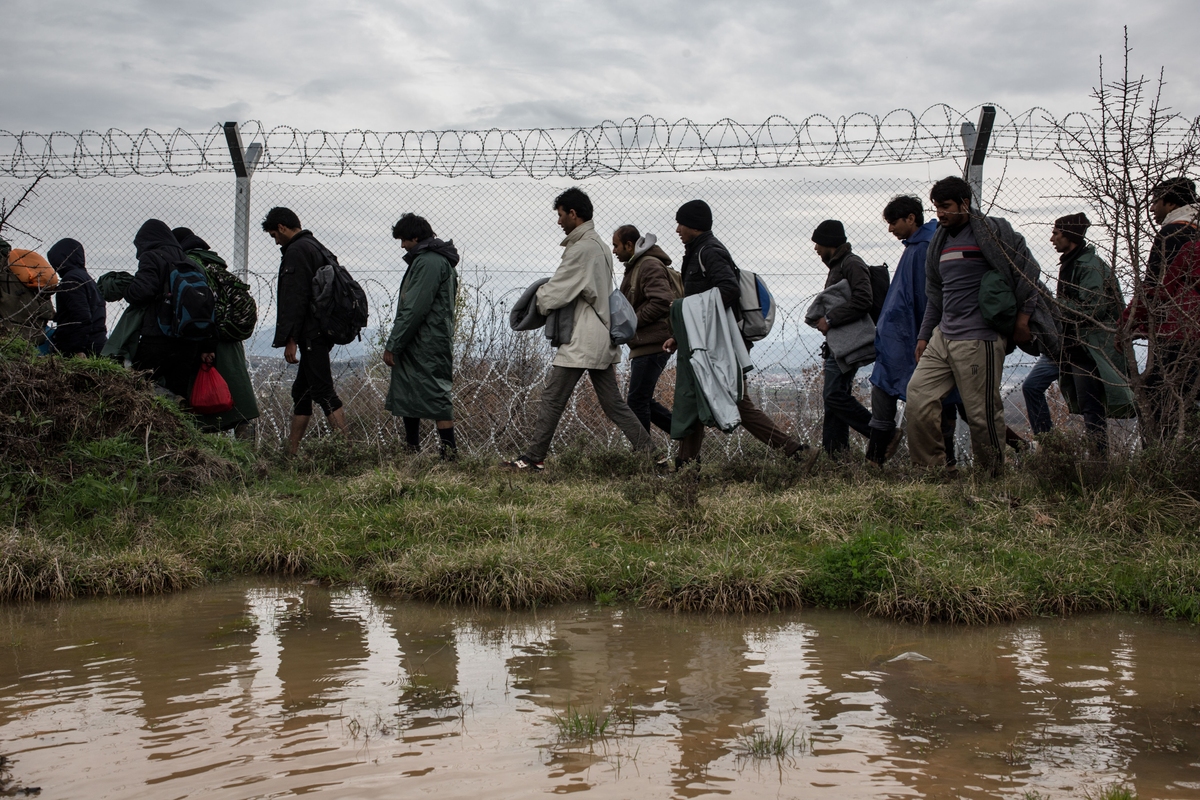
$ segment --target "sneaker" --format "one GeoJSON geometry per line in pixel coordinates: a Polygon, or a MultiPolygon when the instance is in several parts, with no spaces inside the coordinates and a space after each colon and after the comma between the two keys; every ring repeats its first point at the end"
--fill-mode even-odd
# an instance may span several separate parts
{"type": "Polygon", "coordinates": [[[544,470],[544,461],[534,461],[525,456],[520,456],[510,461],[501,461],[501,467],[515,470],[519,472],[540,472],[544,470]]]}

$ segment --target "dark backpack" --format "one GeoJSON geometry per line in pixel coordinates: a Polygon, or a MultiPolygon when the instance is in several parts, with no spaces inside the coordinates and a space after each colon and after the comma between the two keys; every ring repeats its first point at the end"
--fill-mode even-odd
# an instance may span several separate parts
{"type": "Polygon", "coordinates": [[[204,267],[208,281],[214,292],[215,307],[214,313],[218,337],[223,341],[244,341],[252,335],[258,319],[257,304],[250,292],[250,287],[229,271],[223,259],[211,251],[193,250],[188,252],[188,257],[204,267]]]}
{"type": "Polygon", "coordinates": [[[186,259],[171,264],[164,286],[163,299],[158,316],[159,328],[166,336],[191,340],[203,340],[211,338],[215,332],[215,297],[203,268],[193,260],[186,259]]]}
{"type": "Polygon", "coordinates": [[[322,248],[327,260],[325,265],[317,269],[312,280],[311,312],[317,321],[321,334],[334,344],[343,345],[355,340],[368,322],[368,305],[365,293],[360,285],[326,248],[322,248]]]}
{"type": "Polygon", "coordinates": [[[884,302],[890,286],[890,276],[887,264],[881,265],[869,265],[868,268],[872,292],[872,306],[869,312],[873,322],[877,324],[883,308],[884,302]]]}

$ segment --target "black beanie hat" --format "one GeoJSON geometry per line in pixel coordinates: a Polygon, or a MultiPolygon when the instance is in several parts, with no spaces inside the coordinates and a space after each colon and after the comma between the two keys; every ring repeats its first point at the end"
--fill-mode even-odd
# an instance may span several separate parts
{"type": "Polygon", "coordinates": [[[825,220],[818,225],[812,236],[812,241],[818,245],[837,248],[847,241],[842,221],[837,220],[825,220]]]}
{"type": "Polygon", "coordinates": [[[1176,177],[1164,181],[1155,186],[1152,192],[1152,198],[1156,200],[1160,199],[1178,206],[1184,206],[1193,204],[1197,202],[1196,184],[1191,180],[1184,177],[1176,177]]]}
{"type": "Polygon", "coordinates": [[[1060,231],[1070,241],[1077,245],[1083,244],[1086,233],[1091,224],[1089,219],[1082,213],[1074,213],[1066,215],[1055,220],[1054,228],[1060,231]]]}
{"type": "Polygon", "coordinates": [[[684,203],[678,210],[676,214],[677,223],[692,229],[704,232],[712,230],[712,211],[705,201],[697,199],[684,203]]]}

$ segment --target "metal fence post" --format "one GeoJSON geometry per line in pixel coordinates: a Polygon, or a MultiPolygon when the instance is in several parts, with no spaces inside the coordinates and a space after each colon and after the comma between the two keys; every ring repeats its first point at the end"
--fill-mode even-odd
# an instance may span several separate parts
{"type": "Polygon", "coordinates": [[[978,126],[969,122],[964,122],[961,127],[961,135],[966,156],[963,173],[963,178],[971,185],[973,201],[977,209],[982,210],[983,164],[987,154],[996,113],[995,106],[982,106],[978,126]]]}
{"type": "Polygon", "coordinates": [[[232,255],[234,271],[245,281],[248,277],[248,247],[250,216],[250,199],[251,179],[262,152],[262,145],[254,142],[247,148],[243,148],[237,122],[225,122],[223,126],[236,177],[235,215],[234,222],[234,245],[232,255]]]}

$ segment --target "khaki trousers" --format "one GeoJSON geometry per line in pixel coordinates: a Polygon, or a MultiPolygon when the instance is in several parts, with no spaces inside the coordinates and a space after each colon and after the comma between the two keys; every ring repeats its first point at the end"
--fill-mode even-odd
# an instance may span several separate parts
{"type": "Polygon", "coordinates": [[[1006,423],[1000,389],[1005,347],[1003,337],[994,342],[981,340],[947,341],[937,327],[908,384],[906,412],[908,446],[914,464],[921,467],[940,467],[946,464],[945,442],[941,431],[942,401],[957,385],[966,413],[976,465],[996,473],[1003,466],[1006,423]]]}

